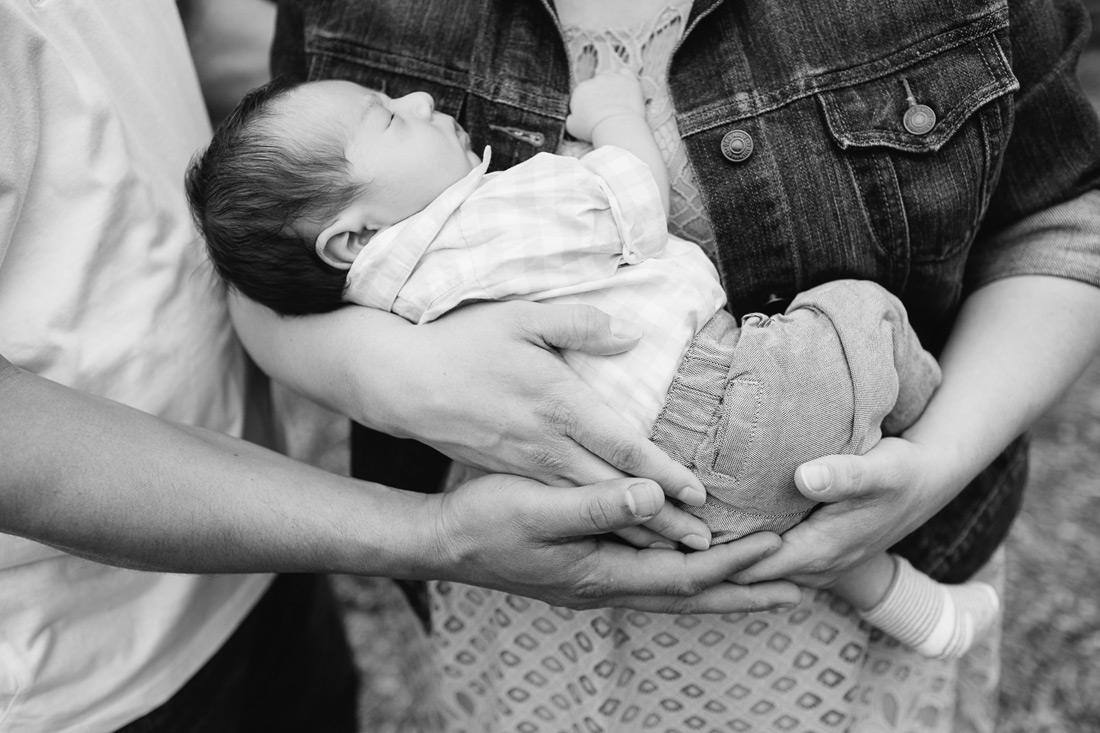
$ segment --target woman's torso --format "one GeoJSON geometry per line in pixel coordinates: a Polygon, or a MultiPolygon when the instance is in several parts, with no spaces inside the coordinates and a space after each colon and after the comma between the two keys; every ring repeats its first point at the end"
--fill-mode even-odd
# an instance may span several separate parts
{"type": "MultiPolygon", "coordinates": [[[[900,296],[924,345],[935,352],[942,343],[962,295],[964,266],[993,192],[1012,122],[1015,80],[1007,60],[1008,4],[1003,0],[868,2],[856,16],[839,0],[808,4],[758,0],[701,0],[692,7],[666,73],[677,127],[715,244],[712,252],[734,313],[782,311],[796,292],[838,278],[872,279],[900,296]],[[935,110],[936,122],[928,129],[905,125],[906,112],[919,103],[935,110]]],[[[492,145],[495,170],[561,147],[573,73],[560,19],[548,1],[388,0],[354,4],[335,0],[316,0],[303,6],[304,56],[283,53],[282,63],[303,62],[310,78],[347,78],[397,96],[420,89],[432,93],[440,110],[456,116],[472,136],[474,146],[492,145]]],[[[1021,444],[906,542],[902,553],[937,578],[962,579],[979,567],[1003,538],[1018,505],[1026,465],[1021,444]]]]}
{"type": "MultiPolygon", "coordinates": [[[[761,0],[734,3],[709,0],[695,4],[668,72],[676,119],[718,243],[717,258],[735,313],[776,310],[797,292],[837,277],[872,278],[903,298],[923,339],[933,347],[961,294],[961,270],[996,180],[999,155],[1007,142],[1015,83],[1005,54],[1008,13],[1006,0],[863,4],[858,20],[838,0],[807,5],[761,0]],[[923,135],[907,131],[902,120],[909,106],[906,83],[916,102],[936,109],[937,123],[923,135]],[[730,148],[740,139],[752,152],[730,148]]],[[[396,95],[423,88],[433,94],[440,110],[456,115],[472,134],[474,147],[493,146],[495,170],[560,146],[573,79],[560,21],[547,2],[483,3],[455,0],[387,0],[325,12],[325,2],[311,3],[305,12],[319,19],[308,35],[307,55],[311,77],[345,77],[396,95]],[[425,27],[434,30],[430,45],[420,35],[425,27]]]]}

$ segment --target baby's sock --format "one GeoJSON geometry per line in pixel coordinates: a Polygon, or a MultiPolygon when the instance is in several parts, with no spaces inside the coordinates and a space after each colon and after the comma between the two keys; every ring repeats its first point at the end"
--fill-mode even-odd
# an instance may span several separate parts
{"type": "Polygon", "coordinates": [[[903,558],[891,555],[895,565],[894,578],[884,598],[877,605],[859,613],[863,619],[924,656],[943,659],[960,657],[991,628],[997,617],[1000,600],[993,586],[981,582],[970,582],[957,585],[941,584],[915,569],[903,558]]]}

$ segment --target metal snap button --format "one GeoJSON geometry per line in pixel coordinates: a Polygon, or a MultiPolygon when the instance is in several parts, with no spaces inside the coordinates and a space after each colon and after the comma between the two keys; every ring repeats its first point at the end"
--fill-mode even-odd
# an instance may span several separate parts
{"type": "Polygon", "coordinates": [[[937,121],[934,111],[926,105],[918,103],[916,98],[907,80],[902,78],[902,84],[905,90],[908,107],[903,116],[903,125],[908,132],[914,135],[925,135],[933,129],[937,121]]]}
{"type": "Polygon", "coordinates": [[[735,163],[739,163],[748,159],[752,154],[754,146],[751,136],[743,130],[738,130],[729,131],[723,138],[721,142],[721,150],[724,157],[728,160],[735,163]]]}
{"type": "Polygon", "coordinates": [[[920,104],[914,104],[908,108],[903,117],[903,124],[907,131],[915,135],[923,135],[928,133],[935,127],[937,120],[934,111],[926,105],[920,104]]]}

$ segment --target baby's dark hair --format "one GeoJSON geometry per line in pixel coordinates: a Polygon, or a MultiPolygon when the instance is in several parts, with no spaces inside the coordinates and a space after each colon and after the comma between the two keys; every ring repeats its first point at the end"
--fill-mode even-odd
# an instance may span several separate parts
{"type": "Polygon", "coordinates": [[[218,127],[208,147],[193,158],[186,175],[185,186],[193,217],[207,244],[208,253],[220,278],[229,286],[249,298],[285,315],[329,312],[341,306],[347,272],[331,266],[316,254],[313,240],[300,229],[304,221],[324,225],[364,191],[364,185],[352,182],[348,175],[348,163],[342,146],[335,137],[317,136],[308,142],[274,135],[267,122],[272,119],[272,104],[301,84],[277,79],[248,93],[218,127]]]}

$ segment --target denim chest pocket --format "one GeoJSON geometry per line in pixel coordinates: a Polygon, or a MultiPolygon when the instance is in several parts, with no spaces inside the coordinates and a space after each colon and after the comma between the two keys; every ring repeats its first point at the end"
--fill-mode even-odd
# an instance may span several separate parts
{"type": "Polygon", "coordinates": [[[847,168],[864,216],[877,243],[890,255],[915,264],[947,261],[967,249],[977,232],[1000,171],[1000,161],[1012,127],[1013,92],[1019,88],[996,32],[958,42],[950,39],[943,45],[919,54],[912,63],[913,49],[900,52],[890,71],[878,77],[816,94],[829,136],[839,149],[838,157],[847,168]]]}

